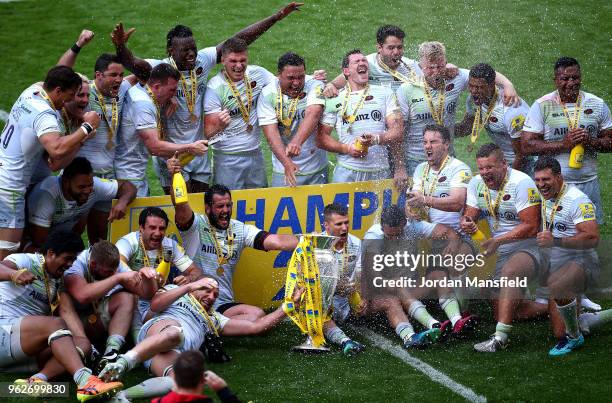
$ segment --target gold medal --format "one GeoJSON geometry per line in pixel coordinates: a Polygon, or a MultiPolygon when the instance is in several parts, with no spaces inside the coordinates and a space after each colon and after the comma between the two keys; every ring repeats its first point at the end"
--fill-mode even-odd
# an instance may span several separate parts
{"type": "Polygon", "coordinates": [[[473,144],[468,144],[466,148],[466,150],[468,153],[472,153],[474,149],[474,148],[473,144]]]}
{"type": "Polygon", "coordinates": [[[352,115],[350,116],[346,116],[344,117],[347,122],[350,123],[354,123],[356,118],[356,116],[352,115]]]}
{"type": "Polygon", "coordinates": [[[88,317],[88,323],[93,325],[94,324],[97,322],[97,315],[95,314],[90,314],[88,317]]]}
{"type": "Polygon", "coordinates": [[[192,113],[191,115],[190,113],[190,121],[193,123],[197,122],[198,118],[198,116],[192,113]]]}
{"type": "Polygon", "coordinates": [[[249,124],[247,126],[247,131],[250,132],[253,130],[253,125],[249,124]]]}
{"type": "Polygon", "coordinates": [[[223,276],[224,272],[224,268],[221,266],[219,266],[216,271],[217,275],[219,276],[223,276]]]}

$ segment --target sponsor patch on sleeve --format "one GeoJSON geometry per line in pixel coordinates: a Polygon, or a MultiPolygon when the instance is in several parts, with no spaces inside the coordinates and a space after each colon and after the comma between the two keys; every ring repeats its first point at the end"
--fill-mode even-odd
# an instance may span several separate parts
{"type": "Polygon", "coordinates": [[[523,129],[523,127],[525,120],[525,116],[521,114],[521,115],[516,116],[511,122],[511,126],[514,131],[519,131],[523,129]]]}
{"type": "Polygon", "coordinates": [[[579,206],[583,220],[591,220],[595,219],[595,214],[594,207],[592,203],[580,203],[579,206]]]}
{"type": "Polygon", "coordinates": [[[528,200],[529,204],[537,204],[541,201],[539,193],[537,190],[537,188],[529,188],[527,189],[528,193],[528,200]]]}
{"type": "Polygon", "coordinates": [[[460,171],[460,182],[463,184],[467,184],[470,182],[471,178],[471,176],[469,172],[467,171],[460,171]]]}

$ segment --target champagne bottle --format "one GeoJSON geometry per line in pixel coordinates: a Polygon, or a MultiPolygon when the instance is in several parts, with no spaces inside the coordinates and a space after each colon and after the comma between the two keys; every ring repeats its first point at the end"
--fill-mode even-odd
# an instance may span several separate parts
{"type": "Polygon", "coordinates": [[[580,169],[582,166],[585,149],[583,145],[582,144],[578,144],[572,148],[570,155],[569,162],[568,164],[570,168],[576,169],[580,169]]]}
{"type": "Polygon", "coordinates": [[[187,190],[186,183],[181,173],[178,172],[173,175],[172,182],[173,191],[174,191],[175,204],[179,204],[188,202],[188,195],[187,190]]]}
{"type": "Polygon", "coordinates": [[[354,147],[355,149],[364,153],[364,154],[368,152],[369,148],[367,145],[364,145],[362,140],[361,137],[359,137],[355,140],[354,147]]]}
{"type": "Polygon", "coordinates": [[[187,153],[180,155],[179,160],[180,165],[183,167],[185,166],[192,161],[195,157],[195,155],[190,153],[187,153]]]}
{"type": "Polygon", "coordinates": [[[486,236],[482,230],[478,229],[477,230],[477,231],[471,235],[472,240],[477,243],[479,244],[484,241],[486,240],[486,236]]]}
{"type": "Polygon", "coordinates": [[[163,252],[163,258],[159,263],[157,269],[156,267],[156,272],[164,279],[164,283],[167,281],[170,271],[172,256],[172,250],[168,250],[163,252]]]}

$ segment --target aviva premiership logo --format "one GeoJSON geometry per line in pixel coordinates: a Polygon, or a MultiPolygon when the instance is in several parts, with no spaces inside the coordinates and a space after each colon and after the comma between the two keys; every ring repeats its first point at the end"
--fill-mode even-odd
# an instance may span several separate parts
{"type": "Polygon", "coordinates": [[[591,220],[595,218],[594,206],[590,203],[583,203],[579,205],[579,206],[582,216],[583,219],[587,220],[591,220]]]}
{"type": "Polygon", "coordinates": [[[528,200],[529,204],[535,204],[540,203],[540,196],[536,188],[528,188],[528,200]]]}

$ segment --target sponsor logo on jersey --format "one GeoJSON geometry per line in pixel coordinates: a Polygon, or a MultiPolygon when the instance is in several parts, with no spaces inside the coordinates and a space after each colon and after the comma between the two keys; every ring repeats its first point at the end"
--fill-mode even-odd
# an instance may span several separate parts
{"type": "Polygon", "coordinates": [[[528,200],[529,204],[536,204],[540,202],[540,196],[536,188],[529,188],[527,189],[528,193],[528,200]]]}
{"type": "Polygon", "coordinates": [[[460,174],[460,179],[461,183],[465,184],[469,183],[471,179],[471,175],[466,171],[460,171],[459,176],[460,174]]]}
{"type": "Polygon", "coordinates": [[[593,109],[589,108],[590,109],[586,109],[584,112],[585,115],[588,115],[593,113],[593,109]]]}
{"type": "Polygon", "coordinates": [[[579,206],[581,213],[583,219],[587,220],[591,220],[595,218],[594,206],[590,203],[581,203],[579,206]]]}
{"type": "Polygon", "coordinates": [[[378,110],[374,110],[371,112],[371,116],[374,121],[381,121],[382,119],[382,113],[378,110]]]}
{"type": "Polygon", "coordinates": [[[411,102],[414,103],[423,102],[424,100],[424,98],[414,98],[416,99],[412,99],[411,102]]]}
{"type": "MultiPolygon", "coordinates": [[[[363,114],[358,114],[355,119],[355,122],[363,120],[369,120],[370,118],[370,114],[368,113],[361,113],[363,114]]],[[[348,124],[349,122],[345,119],[343,118],[342,120],[343,124],[348,124]]],[[[380,112],[379,113],[380,115],[380,112]]]]}
{"type": "Polygon", "coordinates": [[[453,101],[448,104],[446,108],[447,113],[452,114],[453,114],[456,108],[456,102],[453,101]]]}
{"type": "Polygon", "coordinates": [[[508,211],[507,211],[503,213],[503,218],[509,221],[515,221],[517,218],[516,214],[512,212],[508,211]]]}
{"type": "Polygon", "coordinates": [[[443,176],[439,178],[438,181],[440,183],[441,183],[445,182],[447,178],[446,176],[443,176]]]}
{"type": "Polygon", "coordinates": [[[516,131],[522,130],[525,120],[525,116],[523,115],[519,115],[512,119],[511,124],[512,129],[516,131]]]}
{"type": "Polygon", "coordinates": [[[250,84],[251,88],[255,88],[257,84],[257,83],[256,81],[252,81],[250,84]]]}
{"type": "Polygon", "coordinates": [[[502,199],[503,201],[507,201],[511,199],[511,195],[509,194],[505,194],[502,199]]]}
{"type": "Polygon", "coordinates": [[[567,229],[566,225],[563,223],[555,223],[554,226],[557,230],[561,232],[565,232],[567,229]]]}
{"type": "Polygon", "coordinates": [[[196,75],[200,76],[203,72],[203,66],[202,68],[201,66],[197,68],[196,71],[196,75]]]}
{"type": "Polygon", "coordinates": [[[493,116],[492,115],[489,119],[489,121],[493,123],[497,123],[498,121],[497,117],[493,116]]]}
{"type": "Polygon", "coordinates": [[[370,95],[368,95],[367,97],[366,95],[365,101],[369,101],[374,99],[374,96],[370,95]]]}
{"type": "Polygon", "coordinates": [[[454,85],[455,84],[451,83],[449,84],[445,87],[445,91],[452,91],[450,90],[454,89],[454,85]]]}

